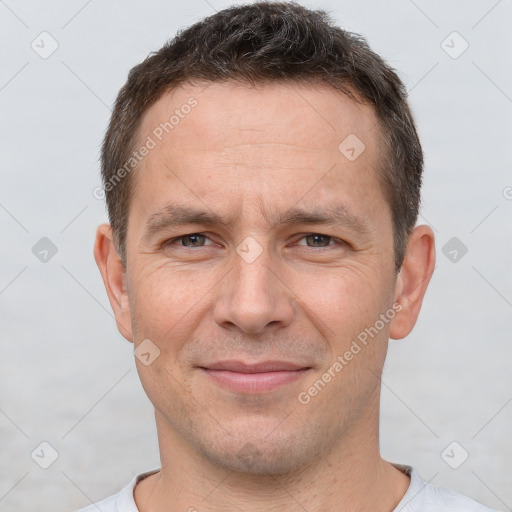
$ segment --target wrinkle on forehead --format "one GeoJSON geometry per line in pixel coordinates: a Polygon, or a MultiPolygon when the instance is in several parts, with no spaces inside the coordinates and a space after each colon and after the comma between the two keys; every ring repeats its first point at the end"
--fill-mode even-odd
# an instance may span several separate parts
{"type": "Polygon", "coordinates": [[[158,206],[162,207],[179,190],[192,198],[192,193],[204,203],[234,205],[235,196],[248,207],[247,201],[263,201],[261,211],[279,211],[301,202],[300,206],[333,203],[337,195],[354,213],[367,214],[379,206],[374,185],[377,181],[375,115],[371,107],[357,103],[342,93],[327,86],[314,86],[302,88],[299,93],[285,84],[274,84],[259,89],[243,88],[231,83],[214,83],[209,88],[180,87],[162,97],[145,115],[140,137],[146,137],[152,127],[171,115],[193,95],[198,103],[149,154],[141,163],[145,179],[136,185],[136,189],[142,186],[147,196],[138,207],[143,216],[150,216],[158,206]],[[346,137],[355,132],[363,139],[366,149],[356,161],[348,161],[340,152],[339,145],[346,137]]]}
{"type": "Polygon", "coordinates": [[[375,126],[377,118],[371,106],[358,103],[343,93],[325,84],[292,85],[285,83],[276,83],[255,87],[250,87],[233,82],[213,83],[205,89],[184,84],[165,94],[144,114],[139,133],[141,141],[161,122],[165,121],[192,96],[197,99],[198,105],[171,130],[165,140],[177,147],[210,148],[228,147],[233,136],[240,137],[240,144],[245,144],[247,137],[251,143],[274,143],[296,145],[313,150],[337,146],[347,134],[339,132],[340,120],[354,132],[362,132],[375,126]],[[192,131],[196,136],[192,141],[189,136],[192,131]],[[305,126],[315,130],[301,129],[305,126]],[[179,130],[186,125],[187,130],[179,130]]]}

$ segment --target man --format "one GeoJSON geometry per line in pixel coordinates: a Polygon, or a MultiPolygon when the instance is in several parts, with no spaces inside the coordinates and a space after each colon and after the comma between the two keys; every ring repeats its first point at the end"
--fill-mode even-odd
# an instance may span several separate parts
{"type": "Polygon", "coordinates": [[[154,406],[162,467],[137,476],[118,494],[85,509],[122,512],[339,510],[385,512],[398,511],[484,511],[489,509],[464,496],[426,484],[411,467],[383,461],[379,452],[379,410],[380,380],[389,338],[402,339],[413,329],[435,264],[434,232],[427,226],[415,226],[419,207],[423,157],[404,87],[393,70],[358,37],[335,27],[325,13],[306,9],[294,3],[257,3],[224,10],[190,27],[133,69],[119,94],[102,149],[102,172],[111,225],[99,226],[94,251],[121,334],[134,344],[137,368],[146,393],[154,406]]]}

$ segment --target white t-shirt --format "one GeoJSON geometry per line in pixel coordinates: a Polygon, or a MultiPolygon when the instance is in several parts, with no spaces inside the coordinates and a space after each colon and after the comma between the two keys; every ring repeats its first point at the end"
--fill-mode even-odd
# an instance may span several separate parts
{"type": "MultiPolygon", "coordinates": [[[[392,512],[497,512],[457,492],[432,485],[422,480],[411,466],[393,464],[399,469],[409,476],[411,480],[407,491],[398,505],[392,512]]],[[[134,499],[133,492],[136,484],[146,477],[160,470],[156,469],[139,475],[133,478],[128,485],[117,494],[106,499],[81,509],[76,512],[114,512],[139,512],[134,499]]]]}

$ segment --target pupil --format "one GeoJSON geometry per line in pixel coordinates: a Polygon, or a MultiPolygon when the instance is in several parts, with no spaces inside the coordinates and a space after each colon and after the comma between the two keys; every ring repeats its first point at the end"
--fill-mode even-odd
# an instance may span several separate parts
{"type": "Polygon", "coordinates": [[[188,235],[185,240],[189,239],[188,240],[192,243],[190,244],[195,246],[199,239],[199,235],[188,235]]]}
{"type": "MultiPolygon", "coordinates": [[[[322,235],[310,235],[310,238],[314,240],[314,243],[317,243],[320,239],[320,243],[323,238],[325,242],[329,237],[322,235]]],[[[324,245],[326,244],[322,244],[320,245],[324,245]]]]}
{"type": "MultiPolygon", "coordinates": [[[[323,235],[309,235],[308,238],[313,241],[313,245],[319,244],[323,246],[327,245],[328,244],[328,240],[330,237],[323,235]],[[322,240],[327,243],[322,244],[322,240]]],[[[185,245],[187,245],[186,241],[188,240],[191,244],[191,245],[195,245],[199,243],[199,239],[201,235],[189,235],[183,240],[185,241],[185,245]]]]}

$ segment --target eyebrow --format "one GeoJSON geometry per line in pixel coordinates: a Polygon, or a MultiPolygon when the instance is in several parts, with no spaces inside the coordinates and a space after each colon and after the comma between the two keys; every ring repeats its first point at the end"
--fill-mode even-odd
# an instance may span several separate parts
{"type": "MultiPolygon", "coordinates": [[[[343,206],[326,208],[318,207],[311,211],[293,207],[282,214],[274,214],[271,219],[264,215],[272,230],[282,226],[287,226],[299,224],[313,225],[342,226],[362,235],[368,234],[370,230],[366,223],[359,217],[351,213],[343,206]]],[[[221,226],[228,229],[232,227],[233,221],[225,219],[211,210],[205,210],[194,207],[174,204],[166,206],[149,217],[144,228],[143,236],[146,240],[162,230],[187,225],[221,226]]]]}

